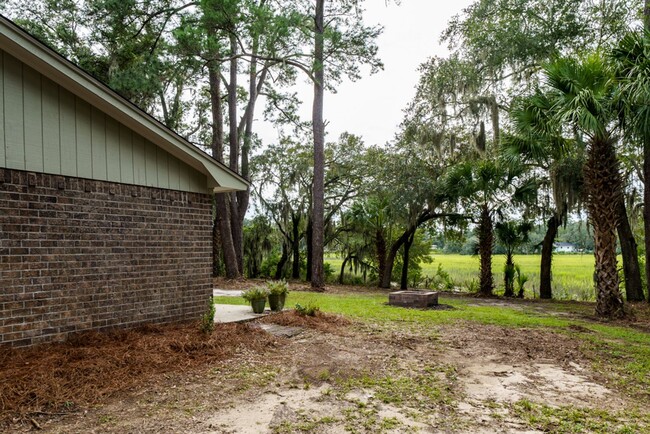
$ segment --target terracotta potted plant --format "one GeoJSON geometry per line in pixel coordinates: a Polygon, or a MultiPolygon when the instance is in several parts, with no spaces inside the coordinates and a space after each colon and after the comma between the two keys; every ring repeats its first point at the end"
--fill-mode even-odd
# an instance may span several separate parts
{"type": "Polygon", "coordinates": [[[269,294],[268,298],[270,307],[272,311],[277,312],[282,311],[284,307],[288,290],[288,285],[286,281],[282,280],[280,281],[267,281],[266,283],[269,294]]]}
{"type": "Polygon", "coordinates": [[[265,308],[266,302],[269,292],[266,288],[257,287],[256,288],[252,288],[244,292],[242,296],[246,301],[250,302],[254,313],[259,314],[263,313],[265,308]]]}

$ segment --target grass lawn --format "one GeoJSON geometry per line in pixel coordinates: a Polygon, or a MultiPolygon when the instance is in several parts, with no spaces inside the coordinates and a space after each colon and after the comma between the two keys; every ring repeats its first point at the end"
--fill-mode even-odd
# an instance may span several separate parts
{"type": "MultiPolygon", "coordinates": [[[[580,363],[591,363],[591,367],[610,382],[632,396],[649,398],[650,379],[650,309],[644,303],[635,307],[638,320],[637,327],[631,327],[626,323],[609,324],[592,320],[593,303],[567,301],[517,300],[485,300],[463,295],[441,294],[440,303],[453,307],[448,310],[429,310],[409,309],[387,306],[387,293],[338,293],[334,294],[291,291],[288,297],[286,307],[291,308],[296,304],[317,306],[324,312],[343,315],[366,324],[376,330],[381,330],[387,333],[404,332],[435,338],[440,327],[464,327],[468,324],[503,327],[513,334],[526,330],[540,330],[540,333],[549,331],[578,341],[585,352],[591,354],[589,360],[575,360],[580,363]]],[[[214,302],[226,304],[247,304],[243,299],[236,297],[216,297],[214,302]]],[[[529,408],[530,412],[541,412],[543,407],[529,408]]]]}
{"type": "MultiPolygon", "coordinates": [[[[553,291],[555,299],[568,300],[594,300],[593,282],[594,258],[592,254],[558,254],[553,256],[553,291]]],[[[467,288],[473,281],[478,282],[479,264],[479,258],[475,256],[452,254],[433,254],[433,263],[422,263],[422,276],[435,276],[439,265],[448,273],[458,287],[467,288]]],[[[521,266],[522,273],[528,276],[529,280],[526,284],[526,296],[530,298],[537,297],[539,293],[539,279],[540,255],[515,255],[515,263],[521,266]]],[[[502,290],[503,283],[502,272],[505,255],[493,255],[493,272],[497,288],[502,290]]],[[[326,262],[331,264],[337,274],[340,269],[342,260],[334,257],[327,257],[326,262]]]]}

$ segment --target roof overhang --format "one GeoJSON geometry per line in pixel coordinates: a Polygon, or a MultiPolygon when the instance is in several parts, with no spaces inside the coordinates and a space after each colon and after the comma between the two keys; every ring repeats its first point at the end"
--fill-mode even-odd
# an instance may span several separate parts
{"type": "Polygon", "coordinates": [[[4,16],[0,15],[0,47],[8,53],[115,119],[172,155],[208,177],[207,192],[217,193],[245,190],[251,185],[248,181],[189,142],[123,97],[103,83],[36,39],[4,16]]]}

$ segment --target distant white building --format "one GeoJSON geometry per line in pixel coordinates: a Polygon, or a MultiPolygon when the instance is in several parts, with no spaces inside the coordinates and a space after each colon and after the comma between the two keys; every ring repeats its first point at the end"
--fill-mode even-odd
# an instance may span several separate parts
{"type": "Polygon", "coordinates": [[[576,245],[572,243],[562,242],[557,242],[553,244],[554,250],[557,253],[577,253],[578,249],[576,245]]]}

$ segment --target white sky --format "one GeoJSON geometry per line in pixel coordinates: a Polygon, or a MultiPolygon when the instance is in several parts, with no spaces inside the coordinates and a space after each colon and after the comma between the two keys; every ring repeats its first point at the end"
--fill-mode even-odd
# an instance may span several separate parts
{"type": "MultiPolygon", "coordinates": [[[[366,0],[364,18],[368,25],[382,24],[384,31],[378,40],[379,56],[384,64],[384,70],[372,76],[366,75],[357,82],[343,81],[336,94],[326,93],[324,112],[326,123],[327,141],[334,141],[344,131],[362,136],[367,145],[382,144],[392,140],[403,117],[402,111],[413,97],[419,77],[418,66],[432,55],[445,56],[448,50],[439,43],[440,34],[445,29],[450,18],[471,4],[475,0],[402,0],[401,5],[386,4],[385,0],[366,0]]],[[[312,86],[306,84],[298,87],[299,96],[303,103],[301,113],[304,120],[311,119],[312,86]]],[[[260,122],[256,129],[266,145],[277,141],[277,134],[271,126],[260,122]]],[[[261,113],[258,118],[261,122],[261,113]]]]}

